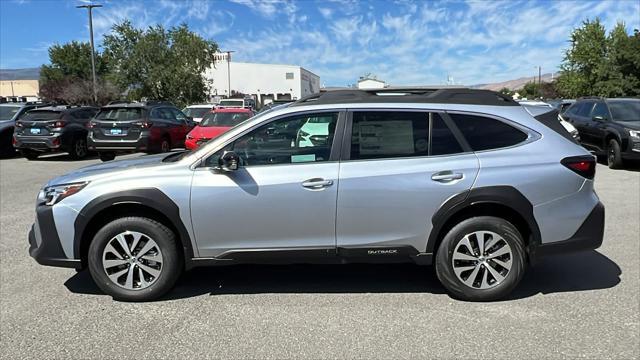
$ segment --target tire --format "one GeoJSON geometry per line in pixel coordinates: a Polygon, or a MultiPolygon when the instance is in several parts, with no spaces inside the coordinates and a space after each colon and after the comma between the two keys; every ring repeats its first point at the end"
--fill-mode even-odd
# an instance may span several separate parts
{"type": "Polygon", "coordinates": [[[116,156],[115,153],[111,152],[100,152],[99,155],[100,160],[104,162],[114,160],[116,156]]]}
{"type": "Polygon", "coordinates": [[[89,247],[87,260],[90,273],[98,287],[115,300],[126,301],[149,301],[157,299],[172,289],[183,270],[183,259],[178,247],[175,235],[172,231],[162,224],[152,219],[141,217],[125,217],[110,222],[96,233],[89,247]],[[117,238],[120,234],[128,247],[134,246],[126,252],[117,238]],[[122,260],[117,257],[116,252],[122,255],[122,260]],[[127,258],[128,252],[132,255],[127,258]]]}
{"type": "Polygon", "coordinates": [[[88,155],[88,151],[86,139],[87,138],[79,137],[74,139],[70,147],[69,152],[70,159],[79,160],[84,158],[88,155]]]}
{"type": "Polygon", "coordinates": [[[171,145],[169,139],[165,137],[163,137],[161,142],[160,145],[159,152],[161,153],[165,153],[170,151],[171,149],[171,145]]]}
{"type": "Polygon", "coordinates": [[[20,152],[22,156],[29,160],[36,160],[39,156],[39,152],[29,149],[21,149],[20,152]]]}
{"type": "Polygon", "coordinates": [[[16,155],[16,151],[13,146],[12,141],[13,132],[9,131],[5,131],[0,134],[0,158],[10,158],[16,155]]]}
{"type": "Polygon", "coordinates": [[[614,139],[610,139],[608,143],[607,150],[607,163],[610,169],[621,169],[624,165],[622,157],[621,152],[620,144],[614,139]]]}
{"type": "Polygon", "coordinates": [[[524,242],[520,233],[512,224],[501,218],[486,216],[481,216],[467,219],[454,226],[444,237],[437,251],[435,264],[437,276],[443,285],[455,299],[470,301],[491,301],[505,297],[513,290],[523,277],[525,270],[526,262],[524,242]],[[484,253],[479,257],[474,255],[470,258],[478,258],[476,262],[467,260],[470,252],[465,244],[465,237],[474,250],[478,250],[479,240],[478,235],[480,231],[493,233],[482,236],[489,247],[485,248],[486,259],[484,253]],[[498,254],[506,249],[510,253],[491,258],[492,254],[498,254]],[[510,269],[502,266],[495,261],[510,265],[510,269]],[[454,255],[455,259],[456,269],[454,271],[454,255]],[[494,271],[489,271],[488,266],[494,271]]]}

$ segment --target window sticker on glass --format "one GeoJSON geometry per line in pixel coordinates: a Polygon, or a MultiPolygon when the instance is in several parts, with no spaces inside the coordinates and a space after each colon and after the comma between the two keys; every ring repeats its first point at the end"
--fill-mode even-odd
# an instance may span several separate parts
{"type": "Polygon", "coordinates": [[[359,126],[359,143],[361,155],[392,154],[414,154],[414,138],[412,122],[408,121],[396,120],[398,121],[373,121],[361,122],[359,126]]]}
{"type": "Polygon", "coordinates": [[[307,154],[305,155],[291,155],[291,163],[314,162],[316,161],[316,155],[314,154],[307,154]]]}

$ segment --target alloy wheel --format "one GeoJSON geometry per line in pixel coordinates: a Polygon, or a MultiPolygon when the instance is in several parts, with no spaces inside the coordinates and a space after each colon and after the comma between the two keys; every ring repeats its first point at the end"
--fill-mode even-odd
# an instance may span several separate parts
{"type": "Polygon", "coordinates": [[[512,266],[513,256],[512,249],[505,239],[496,233],[491,231],[477,231],[466,235],[458,242],[454,250],[452,258],[452,264],[454,272],[459,280],[467,286],[474,289],[489,289],[498,285],[507,277],[512,266]]]}
{"type": "Polygon", "coordinates": [[[160,275],[162,270],[163,258],[161,250],[155,241],[147,235],[139,232],[131,231],[125,231],[115,236],[108,242],[103,251],[102,262],[103,269],[111,281],[115,284],[128,290],[140,290],[148,287],[154,283],[160,275]]]}

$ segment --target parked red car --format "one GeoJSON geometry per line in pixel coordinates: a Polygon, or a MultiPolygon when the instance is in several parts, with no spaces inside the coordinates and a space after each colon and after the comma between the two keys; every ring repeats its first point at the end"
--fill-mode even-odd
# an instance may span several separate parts
{"type": "Polygon", "coordinates": [[[197,148],[202,144],[222,134],[231,128],[255,115],[251,109],[243,108],[218,108],[206,114],[201,121],[192,131],[187,134],[185,144],[186,148],[192,150],[197,148]]]}

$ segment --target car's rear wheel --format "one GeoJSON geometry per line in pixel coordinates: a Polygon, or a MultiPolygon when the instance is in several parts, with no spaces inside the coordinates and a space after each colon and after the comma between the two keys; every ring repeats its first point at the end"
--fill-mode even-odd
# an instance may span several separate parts
{"type": "Polygon", "coordinates": [[[620,145],[615,139],[611,139],[608,144],[607,151],[607,161],[609,168],[614,169],[619,169],[623,167],[623,162],[620,145]]]}
{"type": "Polygon", "coordinates": [[[470,301],[489,301],[502,298],[509,294],[520,281],[524,274],[526,261],[523,239],[517,228],[504,219],[486,216],[481,216],[465,220],[452,228],[445,236],[438,250],[435,263],[437,276],[454,298],[470,301]]]}
{"type": "Polygon", "coordinates": [[[69,154],[72,159],[76,159],[76,160],[85,158],[87,156],[88,152],[87,143],[85,138],[83,137],[79,137],[75,139],[74,139],[69,150],[69,154]]]}
{"type": "Polygon", "coordinates": [[[22,156],[29,160],[35,160],[39,157],[40,153],[37,151],[29,149],[21,149],[20,152],[22,156]]]}
{"type": "Polygon", "coordinates": [[[91,275],[96,283],[103,291],[117,300],[130,301],[150,301],[162,296],[172,288],[183,270],[183,260],[179,253],[176,238],[172,231],[162,224],[154,220],[142,217],[127,217],[115,220],[98,231],[90,245],[88,255],[88,264],[91,275]]]}
{"type": "Polygon", "coordinates": [[[161,143],[160,146],[160,152],[163,153],[169,152],[171,149],[171,147],[169,139],[165,137],[166,138],[163,138],[161,143]]]}
{"type": "Polygon", "coordinates": [[[116,156],[115,153],[111,152],[100,152],[99,155],[100,160],[104,162],[114,160],[116,156]]]}

